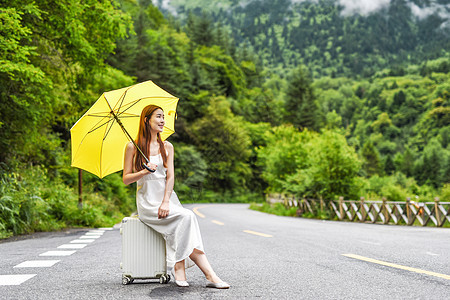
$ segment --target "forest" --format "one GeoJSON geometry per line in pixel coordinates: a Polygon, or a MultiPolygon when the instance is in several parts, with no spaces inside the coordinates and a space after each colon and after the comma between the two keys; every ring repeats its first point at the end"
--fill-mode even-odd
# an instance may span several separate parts
{"type": "MultiPolygon", "coordinates": [[[[194,6],[183,6],[176,14],[149,0],[92,1],[11,1],[0,3],[1,34],[0,39],[0,238],[38,231],[56,230],[67,227],[113,225],[135,210],[135,185],[125,186],[119,172],[100,179],[86,172],[83,176],[83,208],[78,207],[78,170],[71,167],[70,128],[98,98],[103,92],[151,80],[180,99],[177,111],[176,132],[169,139],[175,148],[175,190],[182,202],[262,202],[267,193],[285,193],[305,197],[331,200],[340,197],[404,201],[407,196],[424,202],[440,196],[441,201],[450,201],[450,58],[448,32],[439,30],[449,22],[437,13],[415,22],[398,17],[393,19],[407,24],[385,23],[382,35],[372,27],[379,22],[380,15],[342,16],[342,7],[329,5],[329,1],[298,1],[289,18],[296,22],[287,24],[283,47],[271,47],[279,26],[263,13],[252,17],[254,26],[246,26],[250,11],[263,10],[268,1],[252,1],[232,18],[223,11],[200,10],[194,6]]],[[[405,1],[392,1],[389,12],[408,17],[405,1]]],[[[284,1],[273,1],[283,16],[284,1]]],[[[227,1],[233,6],[239,1],[227,1]]]]}

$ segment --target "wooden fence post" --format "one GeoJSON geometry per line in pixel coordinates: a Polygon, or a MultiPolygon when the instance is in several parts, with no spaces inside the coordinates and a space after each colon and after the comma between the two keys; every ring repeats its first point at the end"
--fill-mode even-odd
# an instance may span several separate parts
{"type": "Polygon", "coordinates": [[[364,202],[365,198],[364,197],[360,197],[360,208],[362,219],[361,221],[364,222],[366,221],[366,216],[367,212],[365,211],[364,202]]]}
{"type": "Polygon", "coordinates": [[[320,196],[320,209],[323,213],[324,209],[324,204],[322,196],[320,196]]]}
{"type": "Polygon", "coordinates": [[[412,198],[408,197],[406,199],[406,204],[407,220],[407,225],[412,225],[411,219],[412,221],[412,216],[410,215],[412,215],[410,206],[411,204],[411,199],[412,198]]]}
{"type": "Polygon", "coordinates": [[[343,220],[344,216],[344,212],[343,203],[344,198],[343,197],[339,197],[339,206],[340,216],[340,220],[343,220]]]}
{"type": "Polygon", "coordinates": [[[79,169],[78,176],[78,190],[79,194],[78,195],[78,208],[81,209],[83,208],[82,195],[82,189],[83,191],[82,184],[83,182],[82,169],[79,169]]]}
{"type": "Polygon", "coordinates": [[[442,226],[441,222],[439,206],[440,205],[439,202],[439,197],[435,197],[434,199],[435,205],[435,214],[437,222],[437,226],[439,227],[442,226]]]}
{"type": "Polygon", "coordinates": [[[389,212],[387,208],[387,201],[386,197],[383,197],[382,200],[383,204],[382,202],[382,208],[384,216],[384,222],[382,223],[387,224],[389,223],[389,212]]]}

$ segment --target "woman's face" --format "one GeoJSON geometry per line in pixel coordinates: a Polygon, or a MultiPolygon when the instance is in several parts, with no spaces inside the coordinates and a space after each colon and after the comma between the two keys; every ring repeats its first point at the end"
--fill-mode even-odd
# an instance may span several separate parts
{"type": "Polygon", "coordinates": [[[161,132],[162,132],[165,124],[164,115],[164,113],[162,109],[156,109],[152,114],[150,118],[151,119],[147,121],[150,126],[152,131],[161,132]]]}

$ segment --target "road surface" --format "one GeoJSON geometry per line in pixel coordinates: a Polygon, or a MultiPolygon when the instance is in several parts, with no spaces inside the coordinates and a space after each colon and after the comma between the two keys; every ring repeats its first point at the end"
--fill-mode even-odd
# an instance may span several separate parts
{"type": "Polygon", "coordinates": [[[161,284],[154,280],[136,280],[132,285],[121,285],[121,238],[118,227],[97,229],[81,229],[41,234],[25,239],[0,243],[0,299],[450,299],[450,230],[443,228],[428,228],[327,221],[275,216],[249,210],[247,204],[199,204],[186,206],[197,214],[208,259],[220,277],[232,286],[228,291],[204,288],[206,281],[197,267],[186,270],[190,288],[179,288],[172,281],[168,284],[161,284]]]}

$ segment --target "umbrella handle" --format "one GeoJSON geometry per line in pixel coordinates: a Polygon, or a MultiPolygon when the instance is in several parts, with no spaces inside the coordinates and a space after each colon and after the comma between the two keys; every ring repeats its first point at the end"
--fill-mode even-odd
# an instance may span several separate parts
{"type": "Polygon", "coordinates": [[[151,168],[149,167],[144,163],[143,164],[144,168],[146,168],[149,172],[154,173],[156,170],[149,169],[151,168]]]}

